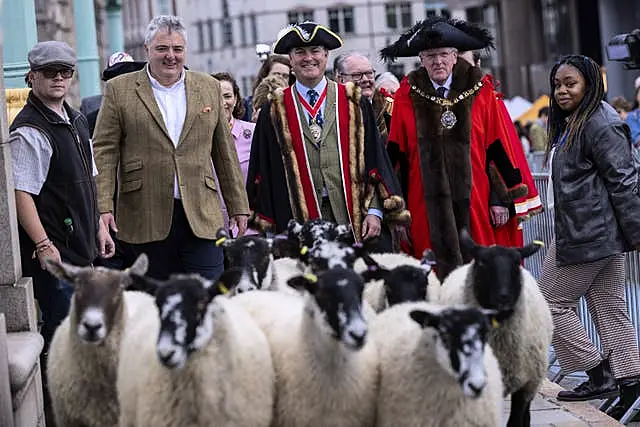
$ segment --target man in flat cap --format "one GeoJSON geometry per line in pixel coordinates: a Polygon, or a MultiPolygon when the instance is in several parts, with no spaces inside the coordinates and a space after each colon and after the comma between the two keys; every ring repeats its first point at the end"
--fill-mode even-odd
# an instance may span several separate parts
{"type": "Polygon", "coordinates": [[[490,81],[482,80],[482,71],[464,60],[458,61],[458,52],[493,47],[493,39],[487,31],[463,21],[434,17],[418,23],[393,44],[381,50],[381,56],[387,60],[403,57],[419,56],[422,66],[405,77],[396,93],[387,147],[393,162],[401,165],[401,181],[408,194],[407,201],[412,218],[411,235],[415,256],[421,256],[426,247],[432,249],[436,255],[438,279],[442,280],[454,269],[468,260],[458,241],[458,232],[464,228],[469,229],[472,236],[478,243],[485,245],[495,244],[494,228],[503,226],[509,219],[509,206],[513,200],[527,193],[508,144],[503,144],[508,138],[500,120],[494,90],[480,90],[486,85],[491,85],[490,81]]]}
{"type": "Polygon", "coordinates": [[[290,218],[302,222],[320,217],[341,224],[351,224],[355,240],[359,241],[379,236],[382,226],[382,219],[390,223],[410,221],[400,190],[376,127],[371,105],[353,83],[341,85],[324,77],[329,51],[342,46],[342,40],[330,30],[313,22],[306,22],[288,27],[279,34],[273,50],[276,54],[288,54],[296,80],[296,84],[277,92],[272,100],[262,108],[256,124],[247,182],[247,190],[257,226],[267,231],[278,233],[285,231],[290,218]]]}
{"type": "Polygon", "coordinates": [[[45,340],[45,352],[56,328],[68,312],[72,287],[57,279],[45,270],[45,260],[62,261],[81,266],[91,265],[98,255],[108,257],[113,256],[114,244],[99,216],[94,178],[97,173],[94,163],[87,121],[83,115],[69,106],[65,99],[77,61],[75,52],[64,42],[48,41],[36,44],[28,54],[30,70],[24,78],[31,89],[25,106],[17,115],[10,127],[10,140],[12,155],[23,275],[33,277],[35,295],[41,309],[43,321],[42,334],[45,340]]]}

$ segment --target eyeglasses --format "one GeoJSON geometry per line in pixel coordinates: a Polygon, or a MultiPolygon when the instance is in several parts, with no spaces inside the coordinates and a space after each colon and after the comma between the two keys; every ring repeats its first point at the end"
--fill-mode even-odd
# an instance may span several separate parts
{"type": "Polygon", "coordinates": [[[54,79],[59,73],[63,79],[67,79],[71,78],[74,73],[74,69],[68,68],[45,68],[38,70],[45,78],[50,79],[54,79]]]}
{"type": "Polygon", "coordinates": [[[372,69],[372,70],[364,72],[350,73],[340,73],[340,75],[348,77],[355,82],[362,80],[362,78],[366,76],[367,78],[372,79],[375,75],[375,69],[372,69]]]}
{"type": "Polygon", "coordinates": [[[452,51],[437,52],[439,53],[424,54],[420,53],[419,55],[422,59],[432,63],[436,62],[438,60],[444,61],[444,60],[448,59],[450,55],[451,55],[456,51],[450,50],[452,51]]]}

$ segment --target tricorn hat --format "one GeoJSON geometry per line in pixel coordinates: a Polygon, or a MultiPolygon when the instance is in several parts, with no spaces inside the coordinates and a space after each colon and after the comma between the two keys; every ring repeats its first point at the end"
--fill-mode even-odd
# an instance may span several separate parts
{"type": "Polygon", "coordinates": [[[341,47],[343,43],[340,37],[328,28],[314,22],[307,21],[303,23],[289,26],[280,32],[276,41],[273,47],[273,52],[277,54],[288,54],[292,49],[297,47],[318,46],[323,46],[329,50],[335,49],[341,47]]]}
{"type": "Polygon", "coordinates": [[[439,17],[432,17],[416,24],[406,32],[394,43],[384,48],[380,52],[381,58],[386,61],[393,61],[399,57],[415,57],[423,50],[446,47],[455,48],[459,51],[475,50],[494,47],[494,39],[486,29],[462,20],[439,17]]]}

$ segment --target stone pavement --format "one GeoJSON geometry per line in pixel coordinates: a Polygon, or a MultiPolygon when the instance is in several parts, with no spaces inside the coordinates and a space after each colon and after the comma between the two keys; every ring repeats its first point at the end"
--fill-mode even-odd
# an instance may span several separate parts
{"type": "MultiPolygon", "coordinates": [[[[606,426],[621,426],[618,422],[600,411],[594,405],[587,402],[580,402],[570,403],[557,401],[555,397],[559,391],[564,389],[559,385],[546,380],[545,381],[538,395],[534,400],[531,407],[531,423],[532,427],[553,426],[561,427],[606,426]]],[[[505,403],[505,424],[508,417],[509,403],[505,403]]]]}

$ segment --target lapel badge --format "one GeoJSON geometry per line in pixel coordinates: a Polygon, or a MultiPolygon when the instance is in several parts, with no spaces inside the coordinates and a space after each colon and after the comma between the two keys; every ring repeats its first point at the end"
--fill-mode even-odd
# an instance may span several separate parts
{"type": "Polygon", "coordinates": [[[206,105],[202,110],[203,113],[207,113],[211,112],[212,108],[210,107],[212,106],[206,105]]]}
{"type": "Polygon", "coordinates": [[[243,131],[243,137],[246,139],[250,139],[252,135],[252,133],[250,129],[246,128],[243,131]]]}

